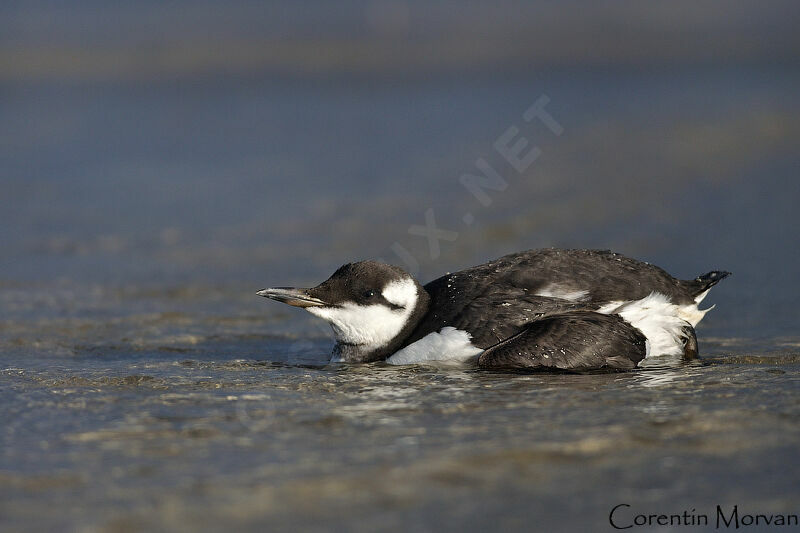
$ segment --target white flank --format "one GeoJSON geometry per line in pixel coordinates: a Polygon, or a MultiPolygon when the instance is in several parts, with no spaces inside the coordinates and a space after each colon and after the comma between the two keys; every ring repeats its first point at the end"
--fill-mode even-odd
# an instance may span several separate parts
{"type": "Polygon", "coordinates": [[[465,331],[448,326],[443,328],[438,332],[431,333],[410,345],[400,350],[387,359],[388,364],[398,365],[419,363],[429,361],[442,361],[463,362],[484,351],[471,343],[471,336],[465,331]]]}
{"type": "Polygon", "coordinates": [[[684,350],[683,339],[683,328],[691,323],[685,319],[685,308],[671,303],[668,297],[662,294],[654,292],[643,299],[629,302],[612,302],[600,308],[598,312],[606,314],[617,314],[642,332],[647,340],[647,346],[646,357],[665,355],[682,355],[684,350]]]}
{"type": "Polygon", "coordinates": [[[578,301],[584,299],[588,294],[588,290],[573,290],[562,287],[556,284],[551,284],[535,293],[536,296],[548,297],[572,301],[578,301]]]}

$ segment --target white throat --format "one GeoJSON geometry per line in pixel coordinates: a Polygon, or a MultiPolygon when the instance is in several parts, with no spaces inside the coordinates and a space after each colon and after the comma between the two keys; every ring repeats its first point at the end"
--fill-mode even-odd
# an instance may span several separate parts
{"type": "Polygon", "coordinates": [[[366,353],[385,347],[402,331],[414,309],[417,302],[417,288],[413,280],[406,279],[391,282],[383,289],[382,294],[385,299],[400,308],[394,309],[382,304],[363,305],[349,302],[333,307],[307,307],[309,312],[329,322],[340,349],[334,351],[334,359],[348,360],[348,353],[366,353]],[[342,345],[349,349],[341,349],[342,345]]]}

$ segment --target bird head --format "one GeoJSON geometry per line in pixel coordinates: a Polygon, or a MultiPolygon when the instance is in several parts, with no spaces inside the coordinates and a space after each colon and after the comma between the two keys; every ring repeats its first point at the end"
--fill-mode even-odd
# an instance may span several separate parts
{"type": "Polygon", "coordinates": [[[349,362],[365,362],[384,359],[393,353],[411,332],[428,307],[429,297],[424,288],[410,275],[401,268],[375,261],[362,261],[343,265],[326,280],[313,288],[276,287],[261,290],[256,294],[296,307],[300,307],[325,320],[331,325],[337,343],[333,355],[333,360],[349,362]]]}

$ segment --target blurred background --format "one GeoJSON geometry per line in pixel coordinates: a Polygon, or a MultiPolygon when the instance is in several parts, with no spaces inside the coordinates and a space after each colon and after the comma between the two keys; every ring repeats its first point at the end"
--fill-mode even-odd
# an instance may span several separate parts
{"type": "Polygon", "coordinates": [[[17,286],[184,286],[199,283],[250,289],[267,285],[318,282],[345,261],[374,257],[404,264],[390,249],[397,241],[417,258],[423,280],[509,252],[541,246],[610,248],[660,265],[686,279],[716,267],[736,273],[714,296],[721,305],[708,324],[734,324],[737,334],[770,335],[799,326],[793,303],[797,291],[800,106],[800,35],[793,24],[800,12],[797,2],[677,2],[424,2],[392,0],[376,2],[81,2],[5,1],[0,8],[0,147],[2,202],[0,213],[0,282],[17,286]],[[485,157],[510,185],[484,208],[457,180],[485,157]],[[492,150],[495,139],[513,125],[543,154],[520,175],[492,150]],[[442,242],[442,256],[432,261],[425,238],[407,233],[433,206],[439,227],[460,232],[455,242],[442,242]],[[542,94],[551,98],[547,108],[565,129],[557,138],[537,122],[524,123],[520,115],[542,94]],[[472,226],[462,223],[464,213],[475,214],[472,226]]]}
{"type": "MultiPolygon", "coordinates": [[[[0,483],[16,493],[4,511],[18,518],[47,498],[59,513],[42,514],[40,525],[87,524],[121,532],[138,524],[91,514],[109,504],[108,493],[121,508],[151,509],[153,485],[179,494],[188,470],[244,474],[262,459],[227,441],[226,462],[207,463],[204,417],[140,419],[141,434],[104,438],[102,432],[134,410],[153,414],[140,397],[108,392],[108,412],[86,419],[86,400],[54,416],[51,404],[73,387],[84,392],[150,384],[153,390],[226,374],[230,360],[323,361],[330,347],[326,329],[313,319],[253,295],[263,286],[316,284],[347,261],[376,258],[416,268],[422,281],[514,251],[537,247],[607,248],[658,264],[677,277],[691,278],[715,268],[734,272],[707,300],[718,305],[697,329],[702,353],[796,350],[798,339],[800,152],[800,5],[795,1],[515,1],[213,1],[5,0],[0,4],[0,350],[4,372],[18,380],[0,390],[8,418],[0,483]],[[513,169],[492,146],[512,126],[542,153],[523,173],[513,169]],[[506,191],[486,191],[492,202],[484,206],[458,180],[465,173],[477,174],[477,159],[484,158],[509,183],[506,191]],[[426,239],[408,230],[422,224],[432,208],[437,226],[459,234],[432,257],[426,239]],[[185,425],[200,424],[198,456],[173,463],[167,451],[186,440],[185,425]],[[544,94],[550,99],[546,109],[564,130],[559,136],[521,114],[544,94]],[[102,479],[119,460],[140,470],[117,472],[107,483],[89,487],[82,471],[102,479]],[[144,448],[163,437],[165,454],[149,463],[144,448]],[[78,493],[83,504],[62,497],[61,489],[78,493]],[[60,430],[74,440],[52,441],[60,430]],[[194,364],[221,359],[220,367],[194,364]],[[163,436],[161,423],[178,432],[163,436]],[[63,477],[45,477],[63,467],[63,477]]],[[[308,386],[302,369],[289,371],[292,391],[308,386]]],[[[338,487],[299,489],[293,503],[338,487]]],[[[326,433],[330,422],[304,410],[297,425],[313,418],[326,433]]],[[[177,506],[203,499],[192,484],[177,506]]],[[[304,457],[318,466],[324,453],[313,446],[304,457]]],[[[559,518],[545,507],[538,510],[555,526],[559,518]]],[[[365,449],[382,437],[364,433],[365,449]]],[[[160,508],[159,520],[168,520],[174,510],[160,508]]],[[[302,469],[285,474],[293,480],[307,475],[302,469]]],[[[308,439],[300,433],[293,445],[299,450],[308,439]]],[[[576,486],[553,483],[568,495],[576,486]]],[[[334,394],[320,381],[318,395],[334,394]]],[[[708,479],[727,471],[721,462],[708,479]]],[[[764,435],[759,426],[742,438],[764,435]]],[[[269,385],[256,381],[254,395],[269,385]]]]}

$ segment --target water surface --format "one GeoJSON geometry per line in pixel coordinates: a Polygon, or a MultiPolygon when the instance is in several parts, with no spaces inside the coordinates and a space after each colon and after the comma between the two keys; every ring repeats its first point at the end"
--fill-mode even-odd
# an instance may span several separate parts
{"type": "MultiPolygon", "coordinates": [[[[549,17],[534,5],[493,20],[475,2],[453,19],[441,5],[423,17],[411,4],[411,37],[421,34],[442,52],[434,58],[394,48],[392,18],[370,12],[368,19],[391,35],[360,34],[362,5],[317,10],[311,19],[289,7],[260,27],[251,4],[221,14],[210,5],[190,12],[151,6],[140,14],[87,2],[66,13],[14,4],[1,8],[5,51],[0,75],[0,526],[4,531],[315,530],[596,530],[607,527],[610,508],[624,502],[641,513],[714,513],[717,503],[753,513],[797,513],[800,382],[798,203],[800,114],[792,19],[742,4],[724,21],[698,8],[684,47],[671,47],[631,30],[649,59],[609,41],[588,53],[579,39],[547,40],[576,15],[549,17]],[[415,269],[422,281],[511,252],[541,246],[609,248],[659,265],[686,279],[716,268],[735,272],[707,297],[716,307],[698,328],[702,362],[677,368],[597,375],[508,374],[458,368],[327,365],[331,342],[326,326],[307,314],[254,296],[264,286],[316,284],[345,261],[379,257],[415,269]],[[542,154],[524,173],[515,172],[492,148],[496,138],[514,125],[542,154]],[[509,183],[484,206],[458,182],[482,157],[509,183]],[[300,31],[313,45],[322,33],[331,47],[325,63],[306,51],[303,39],[263,53],[260,43],[241,43],[267,29],[276,40],[300,31]],[[433,256],[425,239],[409,233],[431,207],[441,228],[459,233],[433,256]],[[215,32],[221,56],[174,45],[199,37],[219,15],[230,30],[215,32]],[[522,120],[522,112],[544,94],[563,134],[522,120]],[[446,45],[479,28],[489,56],[446,45]],[[724,62],[707,36],[743,39],[724,62]],[[561,52],[550,54],[507,37],[522,34],[561,52]],[[214,57],[232,57],[250,55],[219,72],[214,57]],[[105,45],[126,61],[105,63],[105,45]],[[395,242],[409,252],[414,265],[397,256],[395,242]],[[161,39],[159,48],[137,45],[161,39]]],[[[626,17],[665,32],[670,20],[631,8],[626,17]]]]}

